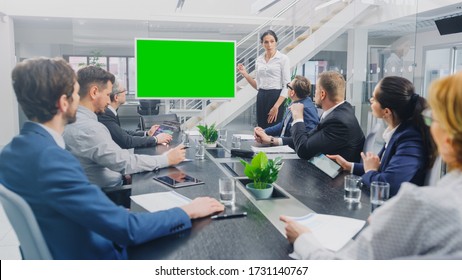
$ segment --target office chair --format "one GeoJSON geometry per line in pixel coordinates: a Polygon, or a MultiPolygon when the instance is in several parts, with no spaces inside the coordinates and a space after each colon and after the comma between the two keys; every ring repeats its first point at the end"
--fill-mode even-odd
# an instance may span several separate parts
{"type": "Polygon", "coordinates": [[[383,130],[383,126],[381,122],[377,122],[371,131],[366,137],[363,148],[363,153],[369,152],[373,152],[377,154],[380,150],[380,145],[377,145],[377,137],[381,135],[381,133],[383,130]]]}
{"type": "Polygon", "coordinates": [[[446,166],[443,162],[441,158],[442,157],[438,155],[433,164],[432,169],[428,170],[424,181],[424,186],[435,186],[438,181],[446,172],[446,166]]]}
{"type": "Polygon", "coordinates": [[[0,184],[0,200],[20,242],[20,249],[23,259],[28,260],[51,260],[52,256],[44,239],[35,217],[28,203],[21,197],[0,184]]]}
{"type": "Polygon", "coordinates": [[[143,99],[139,100],[139,102],[140,104],[137,109],[138,114],[143,115],[155,115],[159,114],[159,112],[160,100],[152,100],[154,99],[142,100],[143,99]]]}
{"type": "Polygon", "coordinates": [[[180,124],[179,121],[177,114],[172,113],[172,114],[150,115],[151,116],[145,115],[141,115],[140,118],[140,125],[139,125],[141,130],[145,130],[149,129],[152,125],[157,124],[161,125],[163,124],[174,127],[175,128],[177,127],[179,131],[180,124]]]}

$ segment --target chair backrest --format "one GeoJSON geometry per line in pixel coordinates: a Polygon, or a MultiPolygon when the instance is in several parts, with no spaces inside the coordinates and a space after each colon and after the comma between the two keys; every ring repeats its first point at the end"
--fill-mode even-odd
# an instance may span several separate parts
{"type": "Polygon", "coordinates": [[[425,186],[435,186],[436,184],[439,180],[445,173],[445,165],[442,160],[440,155],[438,155],[431,169],[427,171],[427,172],[424,183],[425,186]]]}
{"type": "Polygon", "coordinates": [[[171,113],[173,114],[165,114],[148,116],[144,116],[144,115],[140,116],[140,128],[143,130],[149,129],[152,125],[157,124],[176,124],[181,125],[177,122],[179,121],[177,114],[171,113]]]}
{"type": "Polygon", "coordinates": [[[19,240],[21,252],[23,259],[38,260],[49,260],[53,258],[44,239],[35,217],[28,203],[21,197],[0,184],[0,200],[12,226],[19,240]]]}
{"type": "Polygon", "coordinates": [[[383,130],[383,126],[381,122],[377,122],[368,135],[366,136],[363,148],[363,153],[369,152],[373,152],[377,154],[380,151],[381,145],[378,145],[377,140],[377,138],[383,130]]]}
{"type": "Polygon", "coordinates": [[[137,110],[137,112],[141,115],[155,115],[159,114],[159,110],[160,100],[150,99],[146,100],[140,99],[139,101],[140,105],[137,110]]]}

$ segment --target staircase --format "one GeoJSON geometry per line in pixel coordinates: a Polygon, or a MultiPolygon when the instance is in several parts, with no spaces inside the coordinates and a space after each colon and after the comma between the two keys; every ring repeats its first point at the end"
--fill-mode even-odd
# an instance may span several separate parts
{"type": "MultiPolygon", "coordinates": [[[[352,24],[362,16],[371,5],[358,0],[354,1],[338,1],[327,7],[317,11],[316,6],[326,1],[296,0],[277,14],[273,19],[263,24],[253,32],[237,43],[238,61],[243,63],[247,69],[254,69],[255,59],[264,51],[261,46],[255,47],[255,42],[259,42],[259,33],[269,29],[275,31],[278,36],[278,48],[289,57],[292,70],[299,64],[303,64],[332,42],[352,24]],[[245,48],[246,44],[251,46],[245,48]]],[[[215,123],[220,127],[224,126],[255,103],[257,91],[252,87],[239,74],[237,85],[236,96],[233,100],[219,101],[201,101],[201,113],[192,114],[184,119],[184,128],[190,129],[202,122],[209,124],[215,123]]],[[[181,112],[176,108],[170,108],[169,112],[181,112]]],[[[184,108],[185,112],[190,108],[184,108]]]]}

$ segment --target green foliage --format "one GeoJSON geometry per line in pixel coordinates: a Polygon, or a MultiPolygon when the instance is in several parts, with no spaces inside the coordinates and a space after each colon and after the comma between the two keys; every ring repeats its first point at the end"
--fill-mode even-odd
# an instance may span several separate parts
{"type": "MultiPolygon", "coordinates": [[[[100,50],[94,50],[89,53],[93,56],[90,56],[89,59],[89,63],[88,65],[93,65],[94,66],[101,67],[101,68],[105,67],[105,64],[99,62],[99,59],[102,55],[102,51],[100,50]]],[[[79,63],[78,66],[81,67],[87,66],[87,65],[86,63],[79,63]]]]}
{"type": "Polygon", "coordinates": [[[216,128],[215,127],[215,123],[210,126],[204,125],[206,126],[200,125],[197,126],[199,130],[199,131],[204,138],[205,142],[209,144],[214,143],[217,141],[218,137],[218,132],[216,128]]]}
{"type": "Polygon", "coordinates": [[[263,189],[267,188],[267,184],[271,184],[277,180],[278,174],[283,164],[282,162],[282,158],[278,157],[273,160],[269,160],[264,152],[260,152],[252,159],[250,164],[245,161],[241,159],[241,163],[245,166],[244,172],[246,176],[250,179],[254,181],[254,187],[257,189],[263,189]]]}

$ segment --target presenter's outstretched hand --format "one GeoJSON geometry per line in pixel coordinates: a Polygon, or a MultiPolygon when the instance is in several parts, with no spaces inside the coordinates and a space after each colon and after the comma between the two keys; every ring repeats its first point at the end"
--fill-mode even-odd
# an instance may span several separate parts
{"type": "Polygon", "coordinates": [[[191,219],[194,219],[208,216],[214,213],[224,211],[224,205],[219,202],[215,199],[210,197],[200,197],[195,199],[190,203],[186,205],[181,207],[187,214],[191,219]]]}
{"type": "Polygon", "coordinates": [[[352,166],[352,162],[349,162],[342,157],[343,156],[337,155],[325,155],[330,159],[331,159],[335,161],[341,166],[343,170],[350,171],[352,166]]]}
{"type": "Polygon", "coordinates": [[[157,144],[167,144],[171,142],[169,141],[171,141],[173,137],[169,134],[165,133],[161,133],[156,136],[157,140],[157,144]]]}
{"type": "Polygon", "coordinates": [[[294,243],[297,238],[302,234],[311,232],[312,231],[308,228],[304,226],[299,223],[292,220],[286,216],[280,215],[280,220],[285,223],[286,223],[285,228],[286,232],[286,236],[288,240],[290,243],[294,243]]]}
{"type": "Polygon", "coordinates": [[[245,67],[242,63],[240,63],[237,65],[237,69],[240,74],[244,76],[248,74],[245,67]]]}
{"type": "Polygon", "coordinates": [[[174,165],[179,163],[185,160],[186,149],[185,151],[184,147],[185,146],[181,144],[176,147],[172,149],[171,149],[167,152],[168,164],[170,165],[174,165]]]}

